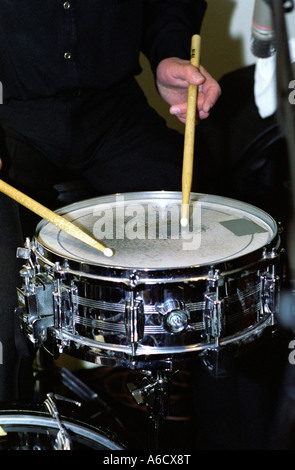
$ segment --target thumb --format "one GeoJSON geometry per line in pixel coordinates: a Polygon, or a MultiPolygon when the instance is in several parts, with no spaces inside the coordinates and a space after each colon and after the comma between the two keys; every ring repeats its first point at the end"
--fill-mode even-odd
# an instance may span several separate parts
{"type": "Polygon", "coordinates": [[[206,78],[205,77],[200,71],[200,70],[193,65],[189,63],[185,64],[187,65],[183,65],[177,64],[177,65],[174,70],[175,78],[178,78],[184,80],[188,83],[190,83],[194,85],[200,85],[204,82],[206,78]]]}

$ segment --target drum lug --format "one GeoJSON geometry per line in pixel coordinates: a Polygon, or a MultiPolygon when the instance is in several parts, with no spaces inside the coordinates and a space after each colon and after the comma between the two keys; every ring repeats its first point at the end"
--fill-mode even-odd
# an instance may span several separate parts
{"type": "Polygon", "coordinates": [[[189,310],[185,306],[185,304],[177,300],[167,299],[164,303],[160,305],[158,304],[155,306],[157,311],[162,315],[163,319],[163,326],[166,331],[176,334],[181,332],[187,329],[190,316],[189,310]]]}
{"type": "Polygon", "coordinates": [[[220,287],[224,285],[224,280],[220,274],[217,269],[214,273],[211,270],[207,279],[207,290],[204,295],[204,303],[205,303],[203,315],[203,320],[205,328],[205,334],[207,338],[208,342],[215,341],[216,346],[220,345],[219,344],[219,340],[221,336],[224,324],[224,300],[220,296],[220,287]]]}
{"type": "Polygon", "coordinates": [[[55,290],[53,293],[53,306],[55,322],[55,327],[59,329],[64,329],[70,333],[74,333],[75,325],[75,318],[77,315],[78,309],[78,305],[75,299],[76,299],[78,294],[78,288],[74,285],[68,286],[64,284],[65,273],[57,262],[55,269],[56,279],[55,286],[55,290]]]}
{"type": "Polygon", "coordinates": [[[135,356],[137,345],[139,341],[143,338],[144,334],[144,328],[145,320],[144,313],[143,302],[141,298],[134,299],[134,295],[132,291],[130,297],[130,298],[125,300],[125,318],[126,338],[128,342],[130,342],[132,350],[132,355],[135,356]]]}
{"type": "Polygon", "coordinates": [[[273,272],[265,272],[260,275],[261,289],[261,308],[260,317],[262,318],[266,315],[271,314],[272,318],[272,324],[275,325],[275,316],[278,311],[278,307],[280,288],[280,277],[273,272]]]}

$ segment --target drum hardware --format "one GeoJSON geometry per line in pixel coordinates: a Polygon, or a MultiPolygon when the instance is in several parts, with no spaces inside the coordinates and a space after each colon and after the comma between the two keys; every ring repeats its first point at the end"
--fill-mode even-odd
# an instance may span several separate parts
{"type": "MultiPolygon", "coordinates": [[[[226,320],[225,309],[225,303],[226,297],[223,291],[221,295],[221,288],[226,291],[226,283],[218,270],[210,270],[207,281],[207,290],[204,295],[205,300],[204,315],[205,334],[208,342],[212,342],[216,344],[202,351],[200,356],[205,367],[216,377],[224,377],[231,376],[232,372],[233,359],[237,348],[241,347],[245,341],[246,336],[233,344],[226,347],[219,343],[226,320]]],[[[257,275],[260,280],[259,293],[260,291],[260,307],[257,311],[257,324],[264,323],[264,327],[262,331],[258,328],[254,334],[257,338],[266,330],[274,327],[277,321],[278,305],[280,294],[280,285],[281,281],[280,276],[276,275],[276,265],[280,257],[280,253],[274,248],[269,253],[265,248],[263,251],[263,259],[273,261],[262,274],[258,271],[257,275]]]]}
{"type": "Polygon", "coordinates": [[[219,345],[219,340],[222,333],[224,321],[224,297],[221,297],[220,293],[220,289],[224,284],[224,278],[220,275],[219,270],[210,270],[208,276],[206,283],[207,285],[207,289],[204,295],[205,306],[204,308],[203,319],[205,327],[205,334],[208,342],[214,341],[217,348],[219,345]]]}
{"type": "Polygon", "coordinates": [[[54,448],[54,450],[72,450],[72,442],[69,434],[61,419],[56,403],[57,400],[63,400],[81,407],[81,403],[75,401],[67,398],[62,397],[56,394],[48,393],[46,399],[44,403],[52,417],[56,420],[57,424],[59,430],[56,437],[54,448]]]}
{"type": "Polygon", "coordinates": [[[163,423],[168,414],[169,394],[169,388],[172,377],[179,371],[175,371],[171,373],[166,371],[160,370],[155,371],[145,370],[140,372],[143,375],[141,388],[132,383],[128,383],[127,386],[130,392],[138,405],[145,405],[147,409],[149,421],[151,425],[149,440],[149,448],[153,450],[161,449],[161,443],[162,435],[161,437],[163,423]]]}
{"type": "MultiPolygon", "coordinates": [[[[118,441],[114,433],[107,428],[94,426],[86,422],[82,422],[78,416],[74,418],[67,416],[58,409],[57,411],[60,422],[56,419],[56,394],[45,402],[49,405],[50,411],[45,403],[41,403],[27,406],[19,403],[15,405],[5,404],[1,407],[0,414],[0,427],[5,435],[0,442],[0,450],[65,450],[69,445],[68,437],[70,437],[71,445],[71,449],[76,450],[125,450],[125,447],[118,441]]],[[[62,401],[67,401],[62,397],[62,401]]]]}
{"type": "Polygon", "coordinates": [[[136,356],[136,349],[139,341],[143,338],[144,332],[145,317],[144,316],[143,303],[142,299],[138,298],[134,298],[134,293],[130,292],[129,298],[125,301],[125,320],[126,338],[131,346],[132,356],[136,356]]]}
{"type": "Polygon", "coordinates": [[[224,303],[224,295],[221,297],[221,290],[225,283],[223,277],[218,270],[211,269],[208,274],[208,277],[206,282],[207,288],[204,294],[204,309],[203,313],[204,331],[204,335],[208,343],[212,343],[213,341],[214,346],[207,349],[201,356],[204,366],[216,377],[223,377],[231,375],[232,369],[231,353],[228,348],[226,349],[220,347],[220,339],[224,325],[225,320],[224,303]]]}
{"type": "MultiPolygon", "coordinates": [[[[135,441],[137,437],[132,435],[132,432],[127,430],[125,426],[117,415],[107,402],[95,391],[65,367],[58,367],[44,349],[38,349],[33,365],[34,377],[34,396],[37,402],[47,404],[49,395],[56,401],[60,401],[63,405],[67,403],[73,404],[83,410],[83,419],[87,418],[88,423],[97,424],[100,426],[106,426],[106,429],[110,429],[118,436],[122,436],[125,446],[127,442],[130,444],[135,441]],[[50,391],[58,389],[61,385],[67,388],[66,396],[62,396],[55,393],[53,395],[50,391]]],[[[70,409],[71,413],[75,410],[70,409]]],[[[51,412],[53,405],[51,409],[47,408],[51,412]]]]}
{"type": "Polygon", "coordinates": [[[168,299],[162,304],[156,303],[155,307],[158,312],[162,315],[163,319],[163,326],[165,330],[171,333],[177,334],[188,328],[188,323],[190,318],[190,314],[188,309],[182,301],[172,299],[168,299]]]}
{"type": "Polygon", "coordinates": [[[66,386],[83,404],[87,409],[88,416],[93,420],[100,419],[100,421],[106,420],[108,425],[119,435],[124,436],[125,443],[132,438],[131,437],[135,438],[135,436],[131,436],[131,432],[127,430],[125,426],[108,403],[99,396],[98,393],[91,389],[91,388],[65,367],[58,368],[58,376],[62,384],[66,386]],[[129,434],[127,440],[127,433],[129,434]]]}
{"type": "Polygon", "coordinates": [[[53,298],[54,326],[59,329],[64,328],[68,331],[73,333],[75,329],[74,326],[74,319],[77,314],[78,310],[77,304],[75,300],[78,292],[77,287],[73,285],[68,286],[63,282],[66,280],[66,276],[65,271],[61,268],[60,263],[56,262],[54,271],[55,277],[55,289],[52,294],[53,298]]]}
{"type": "Polygon", "coordinates": [[[27,264],[23,266],[20,271],[20,275],[23,280],[23,284],[22,288],[17,288],[18,300],[19,304],[18,311],[21,318],[21,324],[29,340],[33,343],[36,348],[40,347],[46,342],[48,334],[48,327],[57,327],[57,331],[62,328],[73,333],[74,329],[73,319],[77,311],[77,306],[75,300],[77,296],[77,289],[74,285],[68,286],[63,282],[66,278],[65,270],[61,268],[60,263],[55,263],[55,266],[41,271],[41,268],[36,259],[34,264],[32,258],[32,251],[28,245],[31,242],[27,239],[25,249],[17,248],[17,259],[21,258],[27,260],[27,264]]]}
{"type": "MultiPolygon", "coordinates": [[[[117,437],[121,436],[124,441],[124,446],[128,443],[130,446],[137,438],[125,426],[110,405],[94,390],[78,377],[65,367],[59,367],[54,363],[49,355],[42,349],[38,349],[33,365],[34,375],[34,395],[36,400],[40,403],[44,403],[54,419],[55,415],[54,405],[48,406],[48,401],[61,402],[63,405],[68,403],[80,408],[83,410],[83,417],[81,411],[81,418],[86,419],[89,424],[104,426],[115,433],[117,437]],[[65,397],[48,391],[59,389],[60,385],[65,386],[67,390],[65,397]]],[[[58,443],[55,450],[59,450],[61,446],[58,443]]],[[[75,410],[69,409],[72,414],[75,410]]],[[[63,406],[63,412],[65,411],[63,406]]]]}
{"type": "Polygon", "coordinates": [[[274,247],[270,253],[264,248],[263,257],[268,260],[273,261],[267,268],[267,270],[260,275],[261,283],[261,317],[267,312],[271,314],[273,324],[275,324],[277,320],[276,317],[279,309],[280,295],[280,290],[282,281],[280,276],[276,274],[276,266],[275,262],[279,259],[280,255],[274,247]]]}
{"type": "Polygon", "coordinates": [[[269,312],[272,318],[272,324],[276,324],[276,316],[278,312],[278,307],[280,287],[280,277],[272,273],[267,272],[261,275],[261,289],[262,295],[261,302],[262,306],[261,313],[260,317],[266,313],[264,312],[269,312]]]}
{"type": "Polygon", "coordinates": [[[36,291],[33,293],[25,292],[18,289],[18,297],[19,307],[15,310],[20,321],[20,325],[27,339],[33,344],[35,348],[40,348],[47,339],[48,333],[48,328],[52,325],[54,320],[53,313],[41,313],[38,308],[40,302],[42,306],[42,299],[48,294],[51,300],[52,297],[48,291],[44,292],[43,287],[36,286],[36,291]]]}
{"type": "Polygon", "coordinates": [[[215,378],[227,378],[233,376],[234,367],[234,363],[235,351],[233,347],[227,346],[228,347],[209,348],[205,351],[200,354],[201,362],[205,369],[215,378]]]}
{"type": "MultiPolygon", "coordinates": [[[[18,255],[27,261],[21,272],[23,286],[18,291],[20,320],[26,337],[37,347],[43,347],[53,354],[65,352],[75,357],[102,365],[127,367],[132,369],[157,370],[169,370],[182,361],[190,360],[193,354],[212,356],[212,351],[233,345],[238,347],[259,337],[267,326],[275,321],[275,306],[279,292],[280,278],[275,271],[280,261],[280,240],[275,222],[270,216],[256,208],[230,199],[196,195],[202,214],[202,243],[196,251],[183,250],[182,239],[152,240],[114,240],[115,257],[108,260],[83,248],[43,221],[38,226],[36,235],[32,242],[27,238],[24,250],[18,250],[18,255]]],[[[70,206],[60,210],[73,220],[77,219],[90,233],[97,220],[93,214],[101,204],[117,204],[115,198],[103,197],[70,206]]],[[[178,193],[132,193],[125,197],[127,203],[136,200],[148,209],[151,204],[159,211],[168,206],[181,204],[178,193]]]]}

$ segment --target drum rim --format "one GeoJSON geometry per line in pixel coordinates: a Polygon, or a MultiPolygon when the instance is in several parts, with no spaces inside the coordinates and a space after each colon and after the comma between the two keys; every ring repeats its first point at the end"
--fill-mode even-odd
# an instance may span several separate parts
{"type": "MultiPolygon", "coordinates": [[[[8,408],[0,411],[0,426],[11,426],[16,425],[37,426],[42,428],[46,431],[47,428],[59,430],[58,424],[55,418],[45,411],[35,410],[22,410],[21,408],[18,410],[8,408]]],[[[66,429],[92,442],[98,443],[102,445],[109,445],[105,450],[122,450],[125,448],[107,435],[106,430],[92,425],[91,424],[62,415],[61,420],[66,429]],[[80,431],[84,431],[84,433],[78,432],[80,431]]]]}
{"type": "MultiPolygon", "coordinates": [[[[215,195],[209,195],[202,193],[191,193],[192,200],[203,200],[207,202],[219,202],[232,208],[245,209],[251,214],[262,219],[273,230],[273,238],[263,246],[244,255],[219,260],[212,265],[208,264],[153,268],[117,266],[105,263],[94,263],[70,257],[66,258],[60,253],[40,242],[38,238],[42,229],[48,222],[43,219],[37,224],[34,240],[34,247],[37,257],[46,264],[54,266],[56,262],[67,261],[66,271],[70,274],[98,279],[105,281],[114,281],[114,278],[121,278],[117,281],[128,284],[136,282],[145,283],[162,282],[177,282],[185,279],[190,280],[207,278],[209,268],[217,269],[222,273],[231,273],[245,269],[264,258],[264,251],[277,250],[280,244],[280,238],[278,232],[278,225],[272,216],[265,211],[251,204],[227,197],[215,195]]],[[[151,191],[149,192],[135,192],[107,195],[88,199],[61,207],[55,212],[60,215],[78,209],[91,206],[98,201],[102,203],[111,202],[118,196],[123,196],[128,200],[135,200],[140,198],[153,199],[181,198],[181,192],[163,191],[151,191]]]]}

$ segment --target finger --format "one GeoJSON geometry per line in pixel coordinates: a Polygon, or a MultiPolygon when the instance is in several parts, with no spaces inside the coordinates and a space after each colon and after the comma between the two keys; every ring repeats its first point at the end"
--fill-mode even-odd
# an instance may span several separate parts
{"type": "MultiPolygon", "coordinates": [[[[178,117],[181,116],[185,116],[187,111],[187,102],[183,102],[183,103],[172,105],[169,110],[170,114],[178,117]]],[[[208,114],[208,116],[211,109],[210,103],[206,105],[206,99],[204,94],[200,93],[198,97],[197,108],[197,113],[201,112],[204,114],[208,114]]]]}
{"type": "MultiPolygon", "coordinates": [[[[177,118],[181,123],[186,124],[186,113],[184,114],[178,115],[177,118]]],[[[195,122],[197,126],[200,122],[200,118],[198,117],[196,117],[196,121],[195,122]]]]}
{"type": "Polygon", "coordinates": [[[182,62],[179,63],[175,62],[172,67],[170,71],[171,75],[176,82],[183,85],[184,82],[186,82],[186,86],[190,83],[194,85],[200,85],[205,82],[205,78],[199,70],[194,66],[188,62],[185,64],[182,62]]]}
{"type": "MultiPolygon", "coordinates": [[[[181,103],[175,104],[170,107],[170,114],[178,116],[182,114],[186,114],[187,108],[187,100],[181,103]]],[[[204,93],[199,93],[198,96],[197,110],[198,108],[199,110],[203,108],[205,97],[204,93]]]]}
{"type": "Polygon", "coordinates": [[[200,114],[200,116],[203,115],[207,114],[207,116],[206,116],[207,118],[213,106],[212,98],[211,96],[207,96],[207,94],[200,92],[198,96],[198,102],[197,106],[200,114]]]}
{"type": "Polygon", "coordinates": [[[174,115],[175,116],[180,120],[178,121],[185,123],[186,121],[186,106],[183,110],[182,107],[176,107],[178,108],[173,107],[173,109],[170,108],[170,114],[174,115]]]}
{"type": "Polygon", "coordinates": [[[174,115],[179,116],[182,114],[186,114],[187,106],[187,102],[171,106],[169,112],[170,110],[170,114],[174,115]]]}
{"type": "Polygon", "coordinates": [[[199,114],[199,119],[202,120],[207,119],[210,115],[210,113],[208,112],[200,111],[199,114]]]}
{"type": "MultiPolygon", "coordinates": [[[[170,107],[170,114],[174,115],[178,118],[180,122],[185,123],[186,123],[187,105],[187,103],[186,102],[178,105],[174,105],[170,107]]],[[[200,117],[197,111],[196,120],[196,124],[198,124],[200,120],[200,117]]]]}
{"type": "Polygon", "coordinates": [[[206,112],[210,112],[210,109],[214,106],[221,94],[221,90],[219,86],[220,85],[216,85],[200,87],[199,96],[202,100],[199,104],[199,109],[201,109],[206,112]]]}
{"type": "Polygon", "coordinates": [[[202,75],[198,69],[194,68],[194,71],[191,70],[190,73],[187,78],[188,83],[191,83],[189,84],[200,86],[205,82],[206,78],[202,75]]]}

